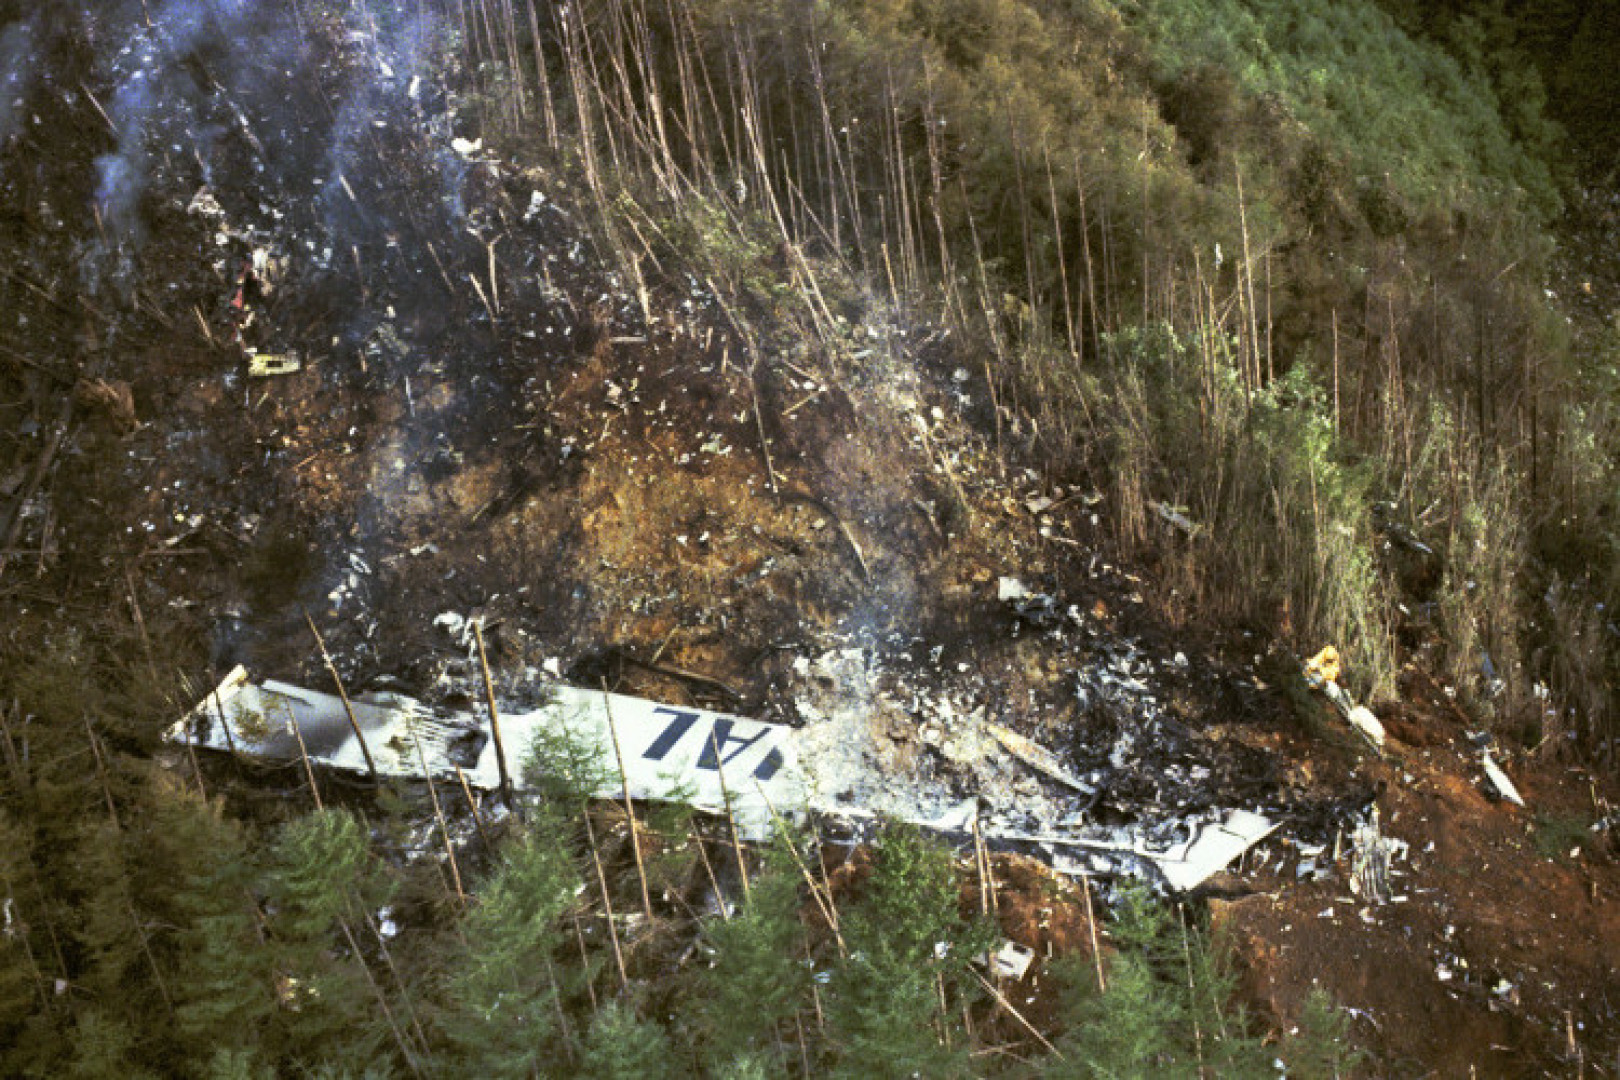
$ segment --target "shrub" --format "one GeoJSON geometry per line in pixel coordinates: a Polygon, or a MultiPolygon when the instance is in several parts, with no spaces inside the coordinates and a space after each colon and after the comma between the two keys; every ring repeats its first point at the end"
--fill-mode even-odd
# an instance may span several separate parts
{"type": "Polygon", "coordinates": [[[1290,1076],[1297,1076],[1304,1080],[1338,1080],[1351,1074],[1365,1057],[1349,1041],[1349,1016],[1337,1008],[1330,995],[1317,986],[1306,995],[1300,1015],[1297,1028],[1281,1049],[1281,1056],[1288,1066],[1290,1076]]]}
{"type": "Polygon", "coordinates": [[[1068,990],[1063,1021],[1067,1030],[1057,1046],[1064,1057],[1045,1059],[1041,1075],[1061,1078],[1190,1077],[1209,1075],[1262,1078],[1272,1075],[1269,1057],[1251,1031],[1246,1014],[1230,1002],[1234,987],[1225,951],[1188,928],[1141,884],[1123,887],[1113,908],[1110,936],[1118,949],[1109,958],[1106,992],[1098,993],[1090,964],[1071,961],[1058,970],[1068,990]]]}
{"type": "MultiPolygon", "coordinates": [[[[1309,129],[1352,155],[1357,171],[1367,177],[1391,176],[1395,192],[1377,192],[1373,215],[1382,219],[1395,204],[1391,194],[1425,207],[1519,197],[1538,214],[1549,217],[1558,207],[1557,192],[1547,163],[1518,144],[1501,114],[1495,91],[1479,66],[1467,67],[1443,51],[1410,39],[1372,0],[1352,4],[1320,0],[1141,0],[1125,6],[1152,42],[1159,65],[1177,74],[1210,66],[1236,73],[1249,95],[1276,97],[1309,129]]],[[[1534,112],[1534,99],[1521,96],[1514,106],[1534,112]]]]}
{"type": "Polygon", "coordinates": [[[451,1060],[486,1077],[528,1077],[554,1058],[560,1033],[556,1020],[560,989],[552,957],[566,939],[559,922],[573,904],[579,877],[557,836],[538,824],[511,837],[502,849],[498,866],[476,889],[477,901],[461,922],[464,944],[455,957],[442,1023],[456,1049],[451,1060]]]}
{"type": "Polygon", "coordinates": [[[710,922],[705,931],[713,950],[713,966],[699,977],[692,998],[697,1028],[714,1061],[753,1061],[782,1071],[787,1063],[778,1059],[780,1029],[808,998],[811,972],[803,958],[807,945],[800,919],[799,875],[778,847],[769,871],[752,879],[750,901],[729,921],[710,922]]]}
{"type": "Polygon", "coordinates": [[[970,1076],[971,1062],[950,996],[963,993],[970,957],[987,946],[989,934],[960,918],[953,860],[948,851],[910,825],[889,824],[875,843],[872,873],[857,904],[843,908],[843,935],[849,951],[834,971],[827,999],[827,1043],[834,1056],[835,1076],[970,1076]]]}
{"type": "Polygon", "coordinates": [[[1287,618],[1300,645],[1334,641],[1351,660],[1350,678],[1364,697],[1391,691],[1395,667],[1389,588],[1377,567],[1371,510],[1374,477],[1369,469],[1348,459],[1335,437],[1325,397],[1305,366],[1297,365],[1268,387],[1246,391],[1228,360],[1225,341],[1185,337],[1160,324],[1107,337],[1114,367],[1082,382],[1099,474],[1111,477],[1119,541],[1128,553],[1157,562],[1159,602],[1175,617],[1195,610],[1203,616],[1270,627],[1287,618]],[[1182,506],[1198,531],[1189,537],[1162,519],[1156,506],[1182,506]]]}
{"type": "Polygon", "coordinates": [[[632,1009],[618,1002],[608,1002],[593,1018],[587,1038],[579,1075],[590,1080],[656,1080],[681,1074],[675,1063],[669,1039],[657,1024],[638,1018],[632,1009]]]}

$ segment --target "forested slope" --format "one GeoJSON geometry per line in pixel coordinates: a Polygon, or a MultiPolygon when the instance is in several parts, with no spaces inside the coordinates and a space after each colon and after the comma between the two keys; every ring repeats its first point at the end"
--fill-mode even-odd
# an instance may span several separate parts
{"type": "Polygon", "coordinates": [[[534,0],[149,0],[69,9],[0,1],[0,598],[0,1074],[30,1076],[1274,1075],[1277,1057],[1296,1075],[1615,1070],[1615,836],[1618,371],[1611,4],[1289,0],[534,0]],[[525,794],[516,806],[446,775],[424,786],[201,752],[164,735],[236,662],[303,685],[410,691],[448,709],[540,696],[551,678],[808,726],[829,695],[870,705],[872,754],[973,790],[946,731],[990,717],[1071,756],[1150,739],[1076,672],[1166,679],[1163,762],[1290,806],[1286,832],[1194,897],[1054,871],[1040,846],[956,850],[902,823],[788,829],[766,846],[685,808],[587,801],[613,769],[568,740],[522,749],[525,794]],[[1330,643],[1344,654],[1347,689],[1386,719],[1388,746],[1365,747],[1302,682],[1298,662],[1330,643]],[[1411,896],[1376,903],[1345,838],[1378,816],[1411,858],[1411,896]],[[1478,766],[1488,744],[1522,781],[1531,809],[1488,801],[1478,766]],[[1007,937],[1038,950],[1030,977],[997,978],[977,957],[1007,937]],[[1184,746],[1220,749],[1215,778],[1184,746]]]}

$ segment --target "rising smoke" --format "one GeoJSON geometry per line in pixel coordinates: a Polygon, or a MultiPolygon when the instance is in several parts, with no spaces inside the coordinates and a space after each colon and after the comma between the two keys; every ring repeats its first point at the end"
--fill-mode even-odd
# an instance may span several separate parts
{"type": "MultiPolygon", "coordinates": [[[[280,220],[333,233],[322,249],[344,249],[349,232],[377,223],[354,211],[354,200],[343,198],[343,180],[353,176],[379,116],[423,118],[421,110],[404,108],[408,94],[419,98],[436,31],[434,16],[424,4],[345,22],[278,0],[149,0],[127,3],[93,19],[93,38],[103,45],[98,61],[100,82],[112,88],[105,105],[114,145],[96,158],[95,206],[107,244],[100,255],[136,253],[148,241],[151,215],[145,201],[158,189],[166,196],[217,181],[220,168],[229,166],[236,213],[244,227],[275,231],[280,220]],[[338,67],[330,49],[312,49],[314,34],[341,37],[338,67]],[[251,162],[246,176],[240,165],[244,156],[251,162]]],[[[444,177],[449,204],[455,205],[462,176],[453,170],[444,177]]]]}
{"type": "Polygon", "coordinates": [[[9,26],[0,33],[0,148],[6,147],[22,120],[27,94],[33,82],[36,56],[36,40],[35,17],[9,26]]]}

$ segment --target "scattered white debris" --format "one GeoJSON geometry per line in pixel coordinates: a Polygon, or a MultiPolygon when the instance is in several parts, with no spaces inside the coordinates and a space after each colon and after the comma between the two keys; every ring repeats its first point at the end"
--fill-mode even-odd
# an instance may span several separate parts
{"type": "Polygon", "coordinates": [[[261,353],[248,356],[248,376],[258,378],[281,376],[296,373],[303,367],[298,356],[290,353],[284,354],[261,353]]]}
{"type": "Polygon", "coordinates": [[[1485,774],[1499,798],[1521,807],[1526,805],[1512,781],[1500,767],[1489,750],[1482,751],[1482,765],[1485,774]]]}
{"type": "Polygon", "coordinates": [[[188,204],[186,213],[211,218],[224,216],[223,208],[208,186],[203,186],[196,193],[188,204]]]}
{"type": "Polygon", "coordinates": [[[1375,749],[1382,750],[1385,742],[1385,729],[1376,716],[1369,709],[1362,705],[1354,705],[1349,712],[1347,720],[1371,742],[1375,749]]]}
{"type": "Polygon", "coordinates": [[[1018,980],[1023,978],[1032,966],[1035,956],[1035,951],[1028,947],[1008,940],[1003,942],[995,952],[990,954],[981,954],[975,959],[981,964],[989,969],[995,977],[1018,980]]]}
{"type": "Polygon", "coordinates": [[[1029,598],[1033,595],[1023,582],[1013,577],[1003,576],[998,579],[998,590],[997,597],[998,601],[1005,602],[1021,600],[1029,598]]]}
{"type": "Polygon", "coordinates": [[[547,204],[546,196],[538,190],[532,190],[529,203],[522,217],[523,223],[529,224],[540,214],[547,204]]]}
{"type": "Polygon", "coordinates": [[[1192,840],[1160,854],[1148,855],[1173,889],[1180,891],[1190,890],[1223,870],[1236,859],[1275,830],[1278,826],[1263,815],[1237,809],[1223,823],[1204,825],[1192,840]]]}
{"type": "Polygon", "coordinates": [[[1189,536],[1195,536],[1199,527],[1179,510],[1163,502],[1153,502],[1153,508],[1163,520],[1189,536]]]}
{"type": "Polygon", "coordinates": [[[471,623],[465,616],[455,612],[443,612],[434,618],[433,625],[437,628],[442,629],[451,636],[457,639],[460,644],[466,644],[469,638],[471,623]]]}

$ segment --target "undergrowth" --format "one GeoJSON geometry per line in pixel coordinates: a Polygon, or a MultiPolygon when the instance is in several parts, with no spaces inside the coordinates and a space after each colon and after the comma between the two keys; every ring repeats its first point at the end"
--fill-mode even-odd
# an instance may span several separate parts
{"type": "Polygon", "coordinates": [[[1542,289],[1559,199],[1556,132],[1542,114],[1536,72],[1515,68],[1499,28],[1441,45],[1410,35],[1374,3],[982,0],[746,4],[700,0],[644,13],[603,0],[562,15],[529,44],[559,80],[545,138],[582,168],[607,243],[632,279],[667,261],[716,289],[736,330],[757,349],[770,340],[806,342],[839,378],[868,377],[848,339],[863,315],[951,328],[964,361],[988,357],[1000,433],[1058,480],[1103,486],[1120,554],[1158,568],[1157,602],[1166,618],[1276,628],[1296,651],[1339,644],[1360,694],[1386,695],[1412,651],[1430,656],[1478,722],[1539,745],[1604,751],[1614,723],[1606,686],[1617,655],[1596,614],[1620,599],[1613,552],[1586,559],[1615,496],[1590,463],[1614,460],[1614,387],[1596,385],[1542,289]],[[1164,528],[1162,506],[1200,525],[1192,537],[1164,528]],[[625,31],[643,19],[654,51],[625,31]]]}

